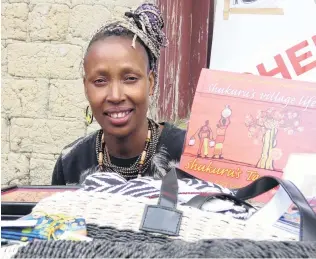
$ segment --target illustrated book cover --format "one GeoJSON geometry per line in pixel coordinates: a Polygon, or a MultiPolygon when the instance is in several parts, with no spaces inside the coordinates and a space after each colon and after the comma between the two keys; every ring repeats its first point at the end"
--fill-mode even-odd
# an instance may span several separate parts
{"type": "MultiPolygon", "coordinates": [[[[272,175],[280,178],[289,156],[293,153],[316,153],[316,83],[291,80],[212,70],[208,69],[203,69],[200,76],[193,103],[183,152],[180,163],[180,168],[189,173],[201,179],[217,183],[229,188],[239,188],[249,184],[263,175],[272,175]]],[[[271,198],[275,190],[260,196],[260,201],[265,202],[271,198]]]]}

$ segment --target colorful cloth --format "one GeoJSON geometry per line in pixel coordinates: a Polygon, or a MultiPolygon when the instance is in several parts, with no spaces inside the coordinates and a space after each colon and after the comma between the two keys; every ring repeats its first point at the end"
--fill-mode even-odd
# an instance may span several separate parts
{"type": "Polygon", "coordinates": [[[61,215],[47,215],[44,213],[35,212],[21,218],[21,220],[37,220],[37,223],[35,227],[20,228],[14,227],[5,227],[1,229],[1,237],[6,239],[23,241],[40,240],[51,240],[49,239],[57,240],[62,238],[66,234],[70,236],[72,234],[75,236],[87,236],[86,225],[84,218],[74,218],[61,215]]]}

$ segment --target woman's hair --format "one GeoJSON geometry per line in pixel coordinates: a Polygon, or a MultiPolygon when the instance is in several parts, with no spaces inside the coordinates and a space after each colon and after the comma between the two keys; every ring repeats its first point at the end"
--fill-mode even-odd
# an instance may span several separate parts
{"type": "Polygon", "coordinates": [[[149,68],[154,72],[155,80],[155,93],[158,89],[157,84],[157,72],[158,62],[160,55],[160,49],[168,45],[168,41],[163,31],[164,23],[161,13],[155,5],[148,3],[140,5],[135,11],[126,12],[124,16],[115,18],[111,20],[97,31],[90,41],[86,51],[86,55],[94,42],[98,41],[110,36],[128,36],[133,38],[131,45],[135,48],[136,41],[140,42],[147,52],[149,61],[149,68]]]}

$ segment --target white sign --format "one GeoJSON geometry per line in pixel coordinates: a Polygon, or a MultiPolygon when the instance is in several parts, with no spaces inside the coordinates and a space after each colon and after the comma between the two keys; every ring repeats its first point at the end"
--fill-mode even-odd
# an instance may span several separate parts
{"type": "Polygon", "coordinates": [[[278,8],[279,6],[279,0],[229,0],[230,4],[230,8],[278,8]]]}
{"type": "Polygon", "coordinates": [[[215,18],[210,67],[211,69],[244,73],[249,73],[266,76],[271,76],[306,81],[316,82],[316,4],[314,0],[217,0],[215,11],[215,18]]]}
{"type": "Polygon", "coordinates": [[[283,177],[293,182],[301,191],[306,197],[316,197],[316,154],[291,154],[288,160],[286,167],[284,168],[284,172],[283,177]]]}

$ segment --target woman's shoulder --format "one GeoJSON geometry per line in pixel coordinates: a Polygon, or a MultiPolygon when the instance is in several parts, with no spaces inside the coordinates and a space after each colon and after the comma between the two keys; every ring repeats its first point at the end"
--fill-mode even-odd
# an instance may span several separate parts
{"type": "Polygon", "coordinates": [[[186,130],[180,128],[175,125],[168,122],[161,122],[163,123],[159,123],[164,126],[163,127],[162,135],[165,135],[166,138],[179,137],[183,138],[185,136],[186,132],[186,130]]]}
{"type": "Polygon", "coordinates": [[[55,165],[53,174],[52,179],[52,185],[78,184],[80,180],[80,175],[88,169],[96,165],[96,152],[92,152],[95,150],[97,131],[85,136],[80,138],[76,140],[64,147],[55,165]]]}
{"type": "Polygon", "coordinates": [[[182,129],[181,129],[175,125],[167,122],[164,122],[160,124],[163,125],[163,129],[161,133],[160,141],[159,145],[167,148],[168,152],[172,159],[179,161],[183,150],[186,134],[186,130],[182,129]]]}
{"type": "Polygon", "coordinates": [[[95,131],[83,137],[81,137],[69,144],[65,146],[61,152],[61,157],[64,159],[68,157],[73,157],[70,155],[75,155],[83,153],[87,150],[89,150],[91,153],[91,147],[94,146],[95,146],[96,140],[96,138],[98,131],[95,131]]]}

